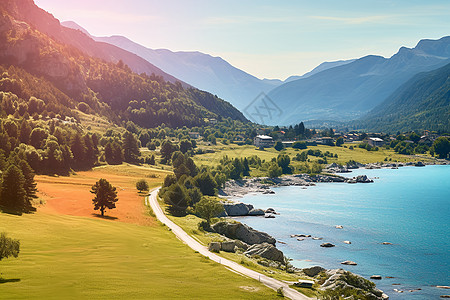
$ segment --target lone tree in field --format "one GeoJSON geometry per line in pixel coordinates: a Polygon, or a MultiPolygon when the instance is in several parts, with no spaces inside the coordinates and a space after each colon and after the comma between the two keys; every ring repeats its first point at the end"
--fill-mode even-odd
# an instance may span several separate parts
{"type": "Polygon", "coordinates": [[[141,192],[150,190],[149,189],[149,185],[147,181],[143,179],[140,180],[136,182],[136,188],[141,192]]]}
{"type": "Polygon", "coordinates": [[[113,209],[116,207],[114,203],[118,201],[116,188],[111,185],[106,179],[101,179],[92,186],[91,193],[95,194],[93,201],[94,206],[94,210],[101,210],[101,216],[104,216],[104,211],[107,207],[109,209],[113,209]]]}
{"type": "Polygon", "coordinates": [[[0,262],[3,258],[7,258],[11,256],[17,258],[20,250],[20,244],[19,240],[12,239],[7,237],[7,235],[4,231],[0,235],[0,262]]]}

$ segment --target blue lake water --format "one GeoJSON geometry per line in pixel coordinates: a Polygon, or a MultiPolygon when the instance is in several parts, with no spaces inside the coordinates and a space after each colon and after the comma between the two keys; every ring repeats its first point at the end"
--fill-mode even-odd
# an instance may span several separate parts
{"type": "Polygon", "coordinates": [[[287,243],[276,245],[287,256],[294,259],[293,264],[298,267],[304,267],[318,265],[328,268],[343,268],[367,278],[375,274],[383,276],[382,280],[374,282],[393,299],[437,299],[441,295],[450,294],[447,290],[437,288],[432,285],[450,285],[449,267],[450,257],[450,166],[429,166],[425,167],[405,167],[397,169],[378,169],[372,170],[360,169],[344,175],[350,177],[362,174],[375,179],[374,183],[369,184],[323,183],[313,187],[274,187],[275,195],[247,195],[240,201],[253,204],[258,209],[272,207],[281,214],[274,219],[266,219],[262,217],[240,217],[236,219],[256,229],[269,233],[278,240],[287,243]],[[324,239],[318,240],[306,239],[302,242],[290,237],[291,234],[310,234],[324,239]],[[339,263],[345,260],[355,261],[358,266],[344,266],[339,263]],[[331,242],[337,246],[333,248],[323,248],[318,245],[324,242],[331,242]],[[344,229],[336,229],[334,225],[342,225],[344,229]],[[381,242],[390,242],[394,245],[382,245],[381,242]],[[409,292],[420,287],[421,291],[409,292]],[[404,290],[402,294],[393,289],[404,290]],[[348,240],[351,244],[342,243],[348,240]]]}

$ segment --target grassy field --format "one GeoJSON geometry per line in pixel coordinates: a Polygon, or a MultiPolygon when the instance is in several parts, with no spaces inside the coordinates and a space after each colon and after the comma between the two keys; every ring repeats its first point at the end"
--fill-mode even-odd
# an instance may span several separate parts
{"type": "Polygon", "coordinates": [[[158,224],[151,226],[142,226],[118,222],[112,222],[90,218],[38,213],[31,215],[15,216],[0,213],[0,229],[21,240],[21,251],[18,259],[4,259],[0,264],[3,279],[0,283],[0,298],[5,299],[197,299],[265,299],[275,298],[275,292],[252,280],[233,273],[196,253],[176,239],[168,229],[158,224]]]}
{"type": "MultiPolygon", "coordinates": [[[[208,153],[194,156],[194,160],[197,165],[202,165],[211,167],[217,165],[222,157],[226,155],[231,158],[238,157],[249,157],[254,155],[258,156],[261,160],[269,161],[281,153],[288,154],[291,158],[291,165],[297,168],[301,163],[292,160],[293,157],[305,150],[298,150],[291,148],[287,148],[279,152],[273,148],[269,148],[260,150],[254,146],[250,145],[239,146],[234,144],[226,145],[221,144],[214,146],[205,146],[204,149],[211,149],[215,151],[214,153],[208,153]]],[[[322,145],[318,146],[309,146],[307,150],[320,150],[323,152],[329,151],[330,153],[337,154],[339,158],[333,158],[327,157],[328,163],[337,163],[344,164],[350,160],[354,160],[361,163],[368,163],[383,162],[386,158],[393,162],[425,161],[430,159],[430,156],[417,157],[398,154],[391,150],[387,150],[382,148],[378,151],[369,151],[359,148],[354,144],[345,144],[347,148],[343,147],[335,147],[322,145]],[[348,149],[351,145],[355,146],[353,150],[348,149]]],[[[308,156],[311,162],[319,158],[312,156],[308,156]]],[[[252,173],[253,176],[260,176],[264,174],[252,173]]]]}
{"type": "Polygon", "coordinates": [[[151,224],[151,220],[145,216],[146,208],[143,203],[143,198],[138,195],[135,184],[139,179],[145,179],[151,188],[159,186],[168,172],[156,169],[148,168],[125,164],[122,165],[97,167],[90,171],[78,172],[68,177],[62,176],[36,176],[39,192],[38,194],[45,203],[39,210],[48,213],[79,216],[96,217],[99,211],[94,211],[92,201],[93,196],[90,192],[92,185],[101,178],[107,179],[111,184],[117,188],[119,201],[116,204],[116,209],[106,211],[106,216],[118,221],[144,225],[151,224]]]}
{"type": "Polygon", "coordinates": [[[21,251],[18,259],[6,259],[0,262],[0,299],[187,299],[270,299],[276,297],[276,293],[254,280],[236,274],[196,253],[175,238],[171,232],[152,217],[135,187],[136,180],[145,178],[151,187],[158,187],[168,172],[162,170],[122,164],[124,165],[99,167],[87,172],[78,172],[70,177],[54,176],[36,176],[41,204],[37,213],[20,216],[0,214],[0,231],[6,231],[10,237],[20,239],[21,251]],[[105,178],[118,188],[117,208],[106,212],[107,218],[101,219],[93,208],[90,187],[100,178],[105,178]]]}

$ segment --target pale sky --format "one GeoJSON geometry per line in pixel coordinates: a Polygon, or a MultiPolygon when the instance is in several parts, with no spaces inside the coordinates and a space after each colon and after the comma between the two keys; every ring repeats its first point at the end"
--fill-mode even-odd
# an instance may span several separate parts
{"type": "Polygon", "coordinates": [[[271,0],[183,0],[34,0],[38,6],[51,13],[61,21],[74,21],[96,36],[123,35],[138,43],[153,49],[163,48],[175,51],[198,51],[222,57],[233,65],[259,78],[273,78],[284,79],[291,75],[302,75],[324,61],[357,58],[370,54],[381,55],[390,58],[401,46],[414,47],[421,38],[437,39],[450,34],[450,0],[314,0],[271,0]]]}

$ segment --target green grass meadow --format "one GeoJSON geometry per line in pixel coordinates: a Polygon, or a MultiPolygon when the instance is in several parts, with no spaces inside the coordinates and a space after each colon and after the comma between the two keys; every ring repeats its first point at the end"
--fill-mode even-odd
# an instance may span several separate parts
{"type": "MultiPolygon", "coordinates": [[[[307,150],[320,150],[324,152],[328,151],[339,156],[336,158],[327,157],[328,163],[337,163],[344,164],[350,160],[354,160],[361,163],[369,163],[384,162],[385,158],[390,159],[388,162],[396,162],[422,161],[431,160],[430,156],[425,155],[417,157],[399,154],[390,149],[380,148],[379,151],[369,151],[359,148],[357,144],[345,144],[347,148],[343,147],[327,146],[323,145],[315,146],[308,146],[307,150]],[[354,147],[354,150],[349,149],[350,145],[354,147]]],[[[240,158],[256,155],[262,160],[269,161],[273,158],[278,156],[280,153],[287,154],[291,157],[291,166],[299,167],[300,162],[294,161],[292,158],[306,150],[298,150],[291,147],[286,148],[279,152],[273,148],[268,148],[260,150],[254,146],[250,145],[239,146],[234,144],[226,145],[219,144],[215,146],[208,146],[203,148],[215,150],[215,153],[208,153],[194,156],[194,160],[197,165],[202,165],[210,167],[217,165],[222,157],[226,155],[231,158],[239,157],[240,158]]],[[[311,162],[318,160],[318,158],[313,156],[307,156],[311,162]]],[[[266,175],[252,172],[251,176],[264,176],[266,175]]]]}
{"type": "Polygon", "coordinates": [[[231,272],[225,268],[205,258],[177,240],[167,228],[159,224],[151,227],[80,217],[43,214],[39,213],[29,215],[17,216],[0,214],[0,231],[6,231],[9,237],[20,239],[21,250],[18,258],[3,259],[0,263],[0,271],[2,279],[0,285],[0,299],[267,299],[276,298],[276,293],[256,281],[231,272]]]}

